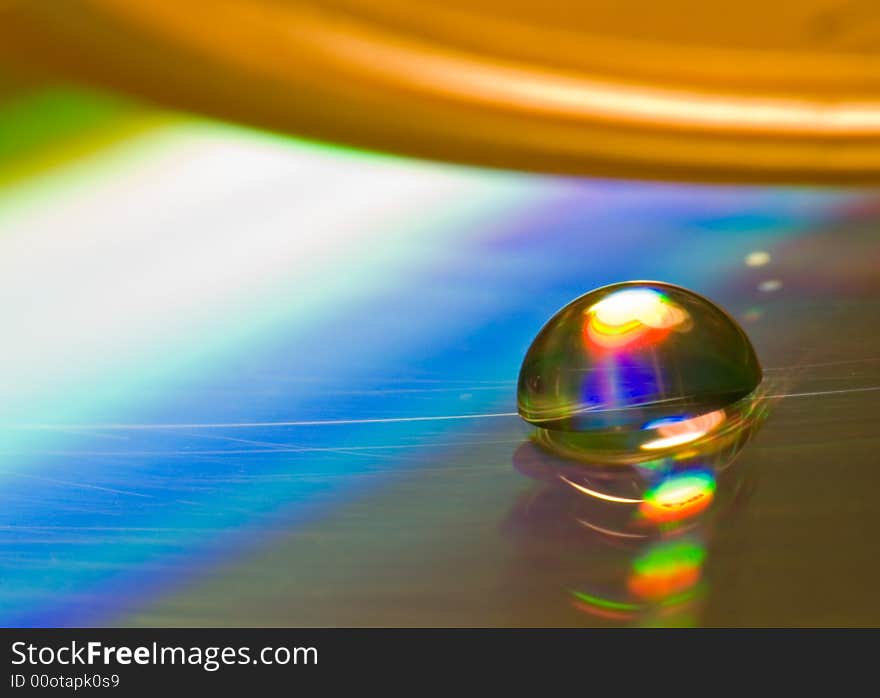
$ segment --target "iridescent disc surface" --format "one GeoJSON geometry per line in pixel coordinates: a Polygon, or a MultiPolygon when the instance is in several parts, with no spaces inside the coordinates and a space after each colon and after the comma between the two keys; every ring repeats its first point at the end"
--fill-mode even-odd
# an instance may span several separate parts
{"type": "Polygon", "coordinates": [[[672,444],[680,431],[689,433],[695,429],[710,428],[714,413],[750,394],[761,382],[762,372],[751,343],[739,325],[722,309],[698,294],[667,283],[651,281],[632,281],[603,287],[581,296],[560,310],[539,333],[526,354],[518,379],[518,411],[525,420],[548,429],[575,431],[621,431],[643,429],[663,431],[672,444]]]}

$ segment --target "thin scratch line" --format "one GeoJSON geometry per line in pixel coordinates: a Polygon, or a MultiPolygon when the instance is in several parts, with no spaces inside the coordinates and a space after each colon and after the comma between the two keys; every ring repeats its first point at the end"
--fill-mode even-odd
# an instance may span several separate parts
{"type": "Polygon", "coordinates": [[[798,397],[819,396],[839,394],[876,391],[880,390],[880,386],[867,387],[835,390],[808,392],[796,393],[786,393],[765,396],[768,398],[783,398],[798,397]]]}
{"type": "Polygon", "coordinates": [[[20,430],[46,430],[79,429],[87,428],[98,430],[143,430],[166,429],[237,428],[277,427],[296,426],[316,426],[397,423],[494,418],[519,416],[517,412],[493,413],[438,416],[356,419],[340,420],[320,420],[257,422],[172,424],[104,424],[82,425],[51,425],[47,424],[21,425],[9,427],[20,430]]]}
{"type": "MultiPolygon", "coordinates": [[[[188,435],[197,438],[213,440],[217,440],[261,446],[278,447],[264,452],[287,452],[296,453],[319,449],[307,447],[302,447],[296,444],[259,441],[223,435],[210,434],[210,435],[194,433],[188,435]]],[[[327,447],[319,450],[338,453],[345,455],[354,455],[361,456],[364,454],[356,453],[351,453],[349,449],[327,447]]],[[[217,455],[230,452],[228,451],[218,451],[213,454],[207,451],[203,451],[200,455],[217,455]]],[[[255,453],[261,451],[251,450],[243,453],[255,453]]]]}
{"type": "Polygon", "coordinates": [[[6,476],[16,477],[63,485],[69,487],[102,491],[125,496],[131,496],[145,498],[154,498],[153,495],[101,486],[78,482],[73,482],[51,478],[32,475],[15,471],[11,471],[3,474],[6,476]]]}
{"type": "MultiPolygon", "coordinates": [[[[105,430],[145,430],[184,429],[245,428],[350,425],[425,422],[517,417],[517,412],[409,417],[351,419],[343,420],[315,420],[260,422],[163,424],[110,424],[64,425],[39,424],[9,425],[0,428],[4,429],[37,431],[54,430],[89,429],[98,431],[105,430]]],[[[880,386],[833,390],[795,393],[785,393],[759,396],[763,398],[793,398],[880,391],[880,386]]],[[[668,401],[661,400],[651,404],[668,401]]]]}
{"type": "MultiPolygon", "coordinates": [[[[186,450],[95,451],[77,450],[53,450],[41,452],[51,456],[104,457],[182,456],[247,455],[255,455],[289,453],[334,453],[363,456],[365,452],[377,450],[399,450],[444,447],[479,446],[520,443],[521,438],[486,441],[467,441],[433,442],[406,444],[349,446],[344,448],[326,447],[311,447],[248,449],[186,450]]],[[[0,451],[0,456],[16,455],[20,453],[28,453],[28,451],[0,451]]],[[[233,441],[240,441],[237,439],[229,439],[233,441]]]]}
{"type": "Polygon", "coordinates": [[[818,363],[793,364],[788,366],[778,367],[765,367],[763,371],[779,371],[798,370],[808,368],[865,363],[880,361],[880,357],[864,357],[866,358],[844,360],[820,362],[818,363]]]}

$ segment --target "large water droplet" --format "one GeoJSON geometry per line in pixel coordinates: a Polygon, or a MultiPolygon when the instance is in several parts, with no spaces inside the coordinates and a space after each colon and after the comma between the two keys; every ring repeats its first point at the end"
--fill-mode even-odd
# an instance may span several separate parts
{"type": "Polygon", "coordinates": [[[518,411],[525,420],[556,433],[577,449],[580,436],[561,432],[588,432],[592,449],[662,451],[710,436],[725,422],[725,409],[751,394],[761,382],[762,372],[751,343],[739,325],[717,305],[690,290],[662,282],[634,281],[602,287],[573,300],[550,319],[530,346],[521,368],[518,385],[518,411]]]}

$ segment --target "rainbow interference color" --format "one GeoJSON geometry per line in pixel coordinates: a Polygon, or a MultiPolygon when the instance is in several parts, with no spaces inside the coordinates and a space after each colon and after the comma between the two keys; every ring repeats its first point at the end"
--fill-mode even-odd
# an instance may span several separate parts
{"type": "Polygon", "coordinates": [[[662,479],[647,491],[639,508],[640,516],[654,524],[678,522],[692,518],[705,511],[713,501],[716,487],[715,475],[708,471],[686,471],[681,473],[674,473],[662,479]]]}
{"type": "Polygon", "coordinates": [[[636,597],[651,602],[674,599],[683,600],[690,591],[694,590],[700,579],[706,553],[703,545],[694,539],[675,539],[660,542],[651,547],[634,560],[627,584],[628,589],[636,597]]]}
{"type": "Polygon", "coordinates": [[[569,589],[574,607],[578,610],[606,620],[628,623],[652,624],[658,617],[666,619],[660,624],[668,625],[671,619],[685,625],[690,625],[692,620],[688,612],[694,602],[702,596],[705,590],[705,584],[701,582],[702,568],[706,553],[704,545],[695,537],[681,539],[663,540],[653,544],[637,554],[631,563],[624,587],[624,593],[617,597],[610,597],[578,589],[569,589]]]}

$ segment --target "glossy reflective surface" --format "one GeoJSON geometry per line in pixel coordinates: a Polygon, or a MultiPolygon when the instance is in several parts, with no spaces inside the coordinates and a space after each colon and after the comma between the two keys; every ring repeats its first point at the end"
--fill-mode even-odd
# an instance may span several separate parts
{"type": "Polygon", "coordinates": [[[448,625],[570,626],[666,623],[706,625],[879,625],[880,403],[880,198],[875,190],[692,186],[524,176],[338,151],[172,114],[67,86],[22,85],[0,88],[0,149],[0,313],[3,329],[0,393],[0,620],[3,625],[295,626],[448,625]],[[515,408],[516,379],[523,357],[547,318],[586,289],[635,278],[668,280],[714,300],[744,326],[764,367],[769,416],[723,472],[696,457],[685,479],[651,479],[641,459],[667,461],[670,452],[639,450],[639,462],[617,462],[619,478],[603,476],[580,459],[577,485],[633,503],[601,500],[563,482],[515,408]],[[542,457],[530,472],[511,464],[525,441],[542,457]],[[595,600],[638,606],[623,618],[597,614],[595,600]],[[679,594],[692,595],[670,615],[663,603],[679,594]],[[663,531],[697,525],[667,539],[663,531]]]}

